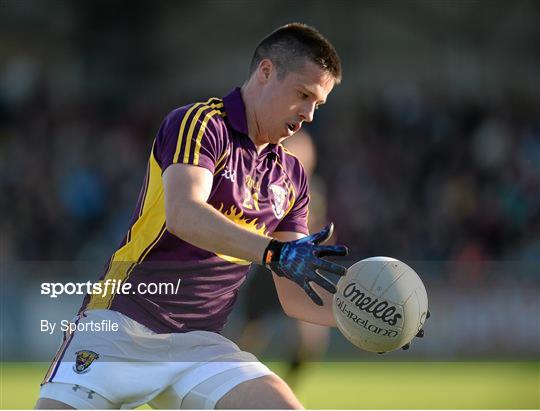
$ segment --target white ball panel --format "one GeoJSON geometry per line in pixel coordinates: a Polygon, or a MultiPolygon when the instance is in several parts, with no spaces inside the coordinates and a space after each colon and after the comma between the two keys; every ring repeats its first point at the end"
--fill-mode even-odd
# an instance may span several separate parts
{"type": "Polygon", "coordinates": [[[353,278],[367,290],[371,290],[373,285],[383,270],[385,268],[380,264],[375,262],[365,261],[363,260],[351,266],[348,270],[352,278],[353,278]]]}
{"type": "MultiPolygon", "coordinates": [[[[409,267],[399,261],[395,260],[384,263],[384,272],[379,275],[376,282],[373,286],[373,292],[378,295],[381,296],[390,289],[394,288],[393,286],[396,281],[398,281],[409,267]]],[[[398,302],[401,300],[394,300],[393,301],[398,302]]],[[[376,264],[376,262],[372,262],[371,264],[376,264]]]]}

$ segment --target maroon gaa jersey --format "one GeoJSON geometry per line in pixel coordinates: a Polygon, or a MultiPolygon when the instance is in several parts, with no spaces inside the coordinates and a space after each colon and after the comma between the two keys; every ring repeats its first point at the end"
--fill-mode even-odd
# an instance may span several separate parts
{"type": "Polygon", "coordinates": [[[268,145],[259,155],[248,133],[246,115],[240,89],[236,88],[222,99],[214,98],[173,110],[164,120],[154,141],[144,182],[128,232],[116,252],[112,256],[100,281],[114,280],[132,284],[131,293],[125,294],[87,295],[80,310],[109,309],[121,312],[158,333],[185,332],[194,330],[221,331],[237,297],[239,288],[245,279],[250,262],[198,248],[166,231],[162,173],[172,164],[181,163],[206,168],[213,174],[213,183],[208,203],[233,222],[246,229],[268,236],[277,230],[308,234],[307,221],[309,196],[306,175],[298,159],[280,145],[268,145]],[[156,284],[174,283],[176,290],[151,294],[156,284]],[[141,284],[149,291],[141,294],[141,284]]]}

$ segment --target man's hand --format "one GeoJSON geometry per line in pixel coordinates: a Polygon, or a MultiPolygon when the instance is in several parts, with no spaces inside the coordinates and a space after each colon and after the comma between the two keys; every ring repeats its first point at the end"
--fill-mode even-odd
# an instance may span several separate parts
{"type": "Polygon", "coordinates": [[[349,253],[347,247],[340,245],[324,246],[320,244],[329,239],[334,231],[332,223],[319,232],[296,241],[282,242],[275,240],[271,240],[263,255],[263,265],[272,270],[279,276],[285,277],[301,286],[310,298],[319,306],[323,305],[322,299],[311,287],[310,282],[314,282],[332,294],[336,292],[338,279],[346,273],[346,268],[321,258],[327,256],[345,256],[349,253]]]}

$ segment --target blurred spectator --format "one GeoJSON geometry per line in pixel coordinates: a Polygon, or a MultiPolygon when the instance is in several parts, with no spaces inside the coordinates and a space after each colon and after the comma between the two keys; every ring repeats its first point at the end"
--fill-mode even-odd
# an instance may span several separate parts
{"type": "MultiPolygon", "coordinates": [[[[318,186],[329,203],[312,198],[312,207],[335,223],[340,241],[350,246],[352,260],[380,254],[425,264],[427,269],[418,269],[429,288],[434,317],[444,312],[445,321],[432,321],[422,344],[435,352],[484,350],[486,335],[510,352],[538,352],[538,293],[540,249],[540,116],[538,40],[540,31],[538,2],[406,2],[317,2],[300,0],[294,9],[286,1],[260,2],[156,2],[152,4],[96,1],[89,2],[1,1],[0,10],[0,261],[61,260],[87,260],[102,266],[124,235],[144,176],[144,164],[163,114],[183,104],[223,94],[232,87],[231,78],[243,81],[252,40],[270,28],[298,19],[298,9],[307,22],[321,28],[337,46],[344,62],[344,82],[335,91],[310,128],[319,157],[312,186],[318,186]],[[220,50],[219,42],[234,42],[234,54],[220,50]],[[511,262],[503,269],[495,270],[492,261],[511,262]],[[503,299],[509,306],[500,311],[503,299]],[[525,260],[534,262],[524,269],[525,260]]],[[[1,270],[10,320],[21,318],[20,307],[31,306],[12,299],[25,289],[32,304],[35,290],[27,285],[47,274],[35,269],[11,272],[1,270]]],[[[68,278],[74,270],[58,270],[68,278]]]]}
{"type": "MultiPolygon", "coordinates": [[[[105,259],[123,235],[143,177],[141,169],[163,113],[185,102],[206,97],[190,95],[188,91],[195,74],[183,67],[168,64],[173,38],[188,48],[187,33],[197,32],[197,23],[179,28],[164,6],[147,12],[129,7],[120,26],[112,9],[102,16],[100,2],[76,6],[65,3],[51,11],[38,3],[8,2],[3,5],[14,21],[2,17],[2,29],[14,39],[26,32],[40,33],[35,43],[20,40],[1,43],[2,63],[0,67],[0,166],[2,258],[21,259],[105,259]],[[180,74],[162,79],[178,68],[180,74]],[[100,25],[99,32],[93,29],[97,21],[100,25]],[[50,46],[44,54],[41,45],[50,46]]],[[[533,259],[540,239],[540,100],[532,91],[499,89],[491,95],[454,93],[404,80],[398,88],[390,85],[366,99],[345,81],[346,94],[322,109],[312,130],[320,157],[317,173],[327,187],[329,219],[335,220],[342,242],[349,244],[354,257],[386,254],[410,260],[490,260],[525,254],[533,259]]],[[[514,41],[532,38],[536,26],[525,25],[514,41]]],[[[197,14],[206,6],[191,3],[174,10],[197,14]]],[[[343,61],[355,62],[356,51],[348,42],[343,61]]],[[[350,9],[359,15],[365,5],[350,9]]]]}

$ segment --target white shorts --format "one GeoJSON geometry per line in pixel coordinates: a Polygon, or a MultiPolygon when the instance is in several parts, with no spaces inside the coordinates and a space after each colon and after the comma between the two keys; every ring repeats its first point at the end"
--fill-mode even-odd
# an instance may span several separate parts
{"type": "Polygon", "coordinates": [[[240,350],[238,346],[226,338],[216,333],[204,331],[196,331],[185,333],[157,334],[121,313],[109,310],[91,310],[78,318],[79,329],[92,321],[96,323],[109,320],[119,325],[117,331],[94,331],[78,330],[71,333],[66,333],[64,340],[44,379],[40,397],[54,399],[78,408],[101,408],[133,408],[146,403],[157,408],[214,408],[218,400],[240,383],[273,373],[253,355],[240,350]]]}

